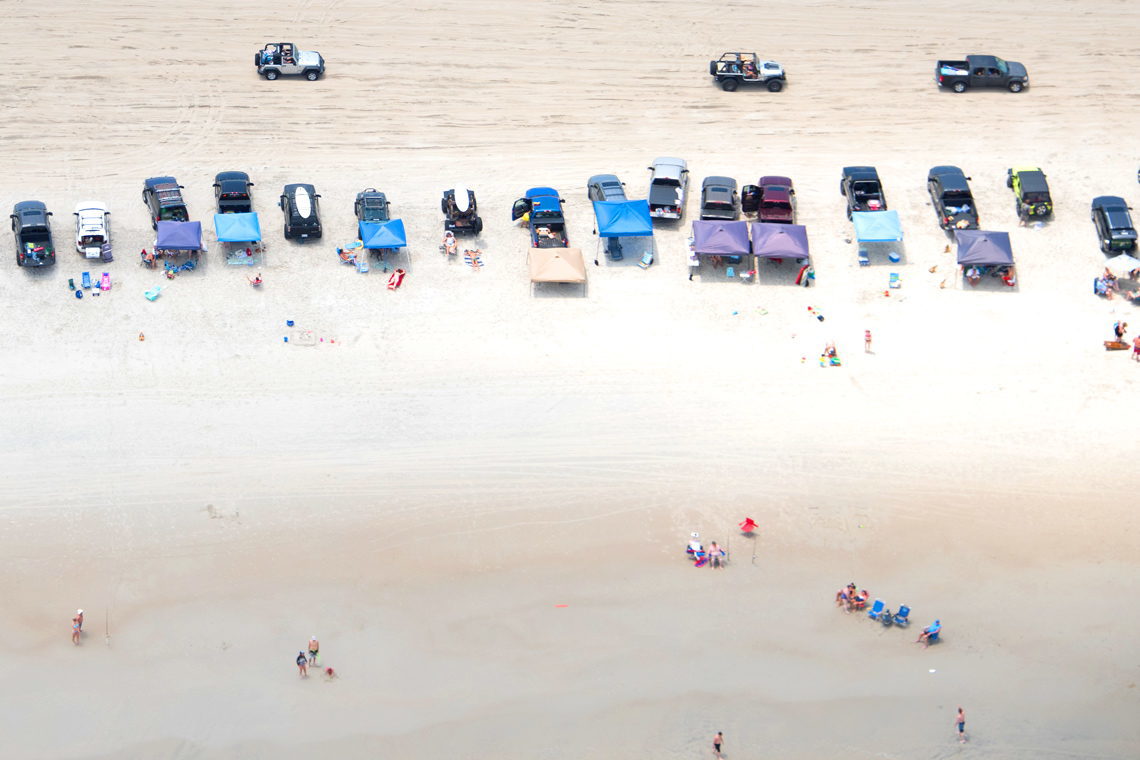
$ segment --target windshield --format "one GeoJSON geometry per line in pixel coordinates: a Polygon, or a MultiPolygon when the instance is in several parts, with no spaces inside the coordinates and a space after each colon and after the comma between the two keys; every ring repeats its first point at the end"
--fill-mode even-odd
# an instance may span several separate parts
{"type": "Polygon", "coordinates": [[[1008,76],[1009,70],[1007,62],[1000,58],[996,58],[997,67],[1003,76],[1008,76]]]}
{"type": "Polygon", "coordinates": [[[675,187],[679,187],[680,183],[678,179],[670,178],[654,178],[654,184],[661,186],[675,187]]]}
{"type": "Polygon", "coordinates": [[[187,221],[188,218],[185,210],[181,208],[161,208],[160,219],[170,221],[187,221]]]}

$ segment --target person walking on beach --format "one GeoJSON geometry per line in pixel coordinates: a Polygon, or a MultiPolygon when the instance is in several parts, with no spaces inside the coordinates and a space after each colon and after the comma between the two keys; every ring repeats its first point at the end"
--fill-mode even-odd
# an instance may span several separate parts
{"type": "Polygon", "coordinates": [[[713,738],[713,747],[716,758],[722,758],[723,732],[718,731],[713,738]]]}
{"type": "Polygon", "coordinates": [[[304,652],[299,652],[296,659],[296,663],[299,669],[299,677],[303,678],[307,678],[307,660],[304,652]]]}
{"type": "Polygon", "coordinates": [[[872,354],[872,334],[870,329],[866,329],[864,335],[865,349],[865,353],[872,354]]]}
{"type": "Polygon", "coordinates": [[[72,643],[79,646],[81,633],[81,621],[79,617],[74,617],[72,621],[72,643]]]}
{"type": "Polygon", "coordinates": [[[82,631],[82,628],[84,620],[84,609],[77,609],[76,617],[80,631],[82,631]]]}
{"type": "Polygon", "coordinates": [[[308,658],[309,664],[316,665],[319,652],[319,642],[315,636],[315,635],[308,641],[308,658]]]}
{"type": "Polygon", "coordinates": [[[959,742],[964,744],[966,741],[966,737],[964,729],[965,725],[965,716],[963,708],[959,705],[955,721],[959,738],[959,742]]]}

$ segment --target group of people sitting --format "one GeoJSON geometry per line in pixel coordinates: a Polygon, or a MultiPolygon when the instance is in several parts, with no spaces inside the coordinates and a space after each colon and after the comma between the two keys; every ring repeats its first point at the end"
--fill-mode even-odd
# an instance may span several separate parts
{"type": "Polygon", "coordinates": [[[995,278],[999,278],[1008,286],[1012,287],[1016,285],[1016,274],[1015,269],[1012,265],[998,266],[978,266],[974,265],[965,270],[965,277],[971,286],[975,286],[980,283],[981,279],[987,274],[995,278]]]}
{"type": "Polygon", "coordinates": [[[865,589],[858,591],[856,585],[852,582],[845,587],[840,589],[836,595],[836,606],[844,608],[846,612],[860,611],[865,609],[870,598],[869,591],[865,589]]]}
{"type": "Polygon", "coordinates": [[[727,561],[727,554],[723,548],[719,547],[718,542],[711,542],[707,550],[703,546],[699,538],[699,533],[694,532],[686,549],[686,553],[689,559],[693,561],[695,567],[701,567],[707,564],[712,567],[719,568],[723,567],[727,561]]]}
{"type": "MultiPolygon", "coordinates": [[[[1118,292],[1131,301],[1140,299],[1140,288],[1130,291],[1121,289],[1118,277],[1106,267],[1103,274],[1094,280],[1094,293],[1111,301],[1118,292]]],[[[1134,281],[1140,281],[1140,269],[1134,269],[1128,273],[1127,279],[1134,281]]]]}

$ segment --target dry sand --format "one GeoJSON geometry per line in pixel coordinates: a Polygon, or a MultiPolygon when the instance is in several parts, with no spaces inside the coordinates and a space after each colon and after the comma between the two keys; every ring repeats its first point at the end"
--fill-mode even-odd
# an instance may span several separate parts
{"type": "Polygon", "coordinates": [[[50,272],[19,271],[5,253],[0,506],[0,614],[9,655],[0,700],[7,758],[703,758],[722,729],[727,758],[1132,758],[1140,755],[1135,481],[1137,364],[1100,348],[1115,319],[1140,321],[1133,307],[1092,297],[1089,282],[1103,264],[1086,212],[1094,194],[1136,196],[1137,6],[1122,2],[958,4],[806,2],[775,10],[750,3],[313,3],[93,4],[62,0],[47,9],[8,3],[0,38],[11,62],[1,92],[0,207],[34,196],[54,209],[61,261],[50,272]],[[795,288],[778,268],[748,286],[708,271],[687,281],[682,226],[660,228],[658,265],[642,272],[633,257],[589,269],[589,291],[528,288],[524,232],[508,224],[509,203],[530,185],[553,184],[567,197],[571,240],[593,253],[585,178],[612,170],[643,195],[646,164],[660,154],[687,157],[694,176],[787,173],[795,180],[819,275],[816,289],[795,288]],[[214,172],[249,170],[269,247],[259,291],[212,246],[198,271],[178,277],[154,304],[141,293],[165,279],[137,266],[134,252],[154,241],[138,196],[143,177],[171,173],[183,182],[193,218],[209,220],[214,172]],[[1010,230],[1021,278],[1017,290],[962,285],[923,191],[928,166],[956,162],[972,176],[985,227],[1010,230]],[[902,289],[883,297],[889,267],[858,268],[837,185],[841,165],[876,163],[907,233],[902,289]],[[353,237],[352,196],[367,185],[385,190],[411,233],[405,287],[389,293],[379,270],[361,276],[336,263],[332,247],[353,237]],[[65,283],[87,267],[68,247],[72,207],[88,197],[111,205],[117,254],[112,292],[76,302],[65,283]],[[988,51],[1028,64],[1033,86],[1025,93],[940,94],[930,82],[934,59],[988,51]],[[459,181],[474,187],[486,220],[486,268],[476,273],[437,254],[439,192],[459,181]],[[782,61],[790,73],[787,91],[722,93],[705,76],[708,57],[738,45],[782,61]],[[313,181],[322,195],[326,239],[308,246],[283,242],[273,199],[286,181],[313,181]],[[1017,228],[1004,170],[1014,164],[1043,165],[1055,192],[1057,219],[1043,229],[1017,228]],[[249,61],[261,43],[284,38],[323,53],[330,69],[322,82],[258,80],[249,61]],[[834,589],[852,579],[916,618],[910,631],[889,630],[832,608],[834,589]],[[729,569],[693,570],[679,552],[690,530],[730,544],[729,569]],[[339,680],[299,680],[291,659],[314,632],[339,680]],[[945,624],[944,642],[926,651],[910,642],[936,616],[945,624]],[[837,341],[845,366],[824,371],[813,360],[828,339],[837,341]],[[283,345],[287,318],[326,342],[283,345]],[[83,646],[68,642],[70,609],[87,609],[83,646]],[[957,705],[967,708],[970,744],[958,745],[952,723],[957,705]],[[751,542],[732,529],[747,514],[762,526],[751,542]],[[861,353],[863,329],[874,330],[876,354],[861,353]]]}

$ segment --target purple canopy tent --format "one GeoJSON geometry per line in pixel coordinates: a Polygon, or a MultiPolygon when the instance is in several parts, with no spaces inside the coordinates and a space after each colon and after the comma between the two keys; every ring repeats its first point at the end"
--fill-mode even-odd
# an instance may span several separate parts
{"type": "Polygon", "coordinates": [[[203,250],[202,239],[201,223],[197,221],[190,222],[164,221],[158,221],[156,229],[156,237],[155,250],[160,252],[171,251],[186,251],[197,252],[203,250]]]}
{"type": "Polygon", "coordinates": [[[955,234],[958,247],[957,260],[958,265],[1000,266],[1013,264],[1012,250],[1008,233],[1000,231],[956,230],[955,234]]]}
{"type": "Polygon", "coordinates": [[[699,255],[722,256],[743,256],[749,254],[750,248],[748,233],[748,223],[743,221],[694,221],[692,225],[693,239],[693,251],[699,255]]]}
{"type": "Polygon", "coordinates": [[[806,229],[803,225],[753,222],[751,226],[751,252],[759,258],[774,259],[792,258],[799,259],[809,259],[809,250],[806,229]]]}

